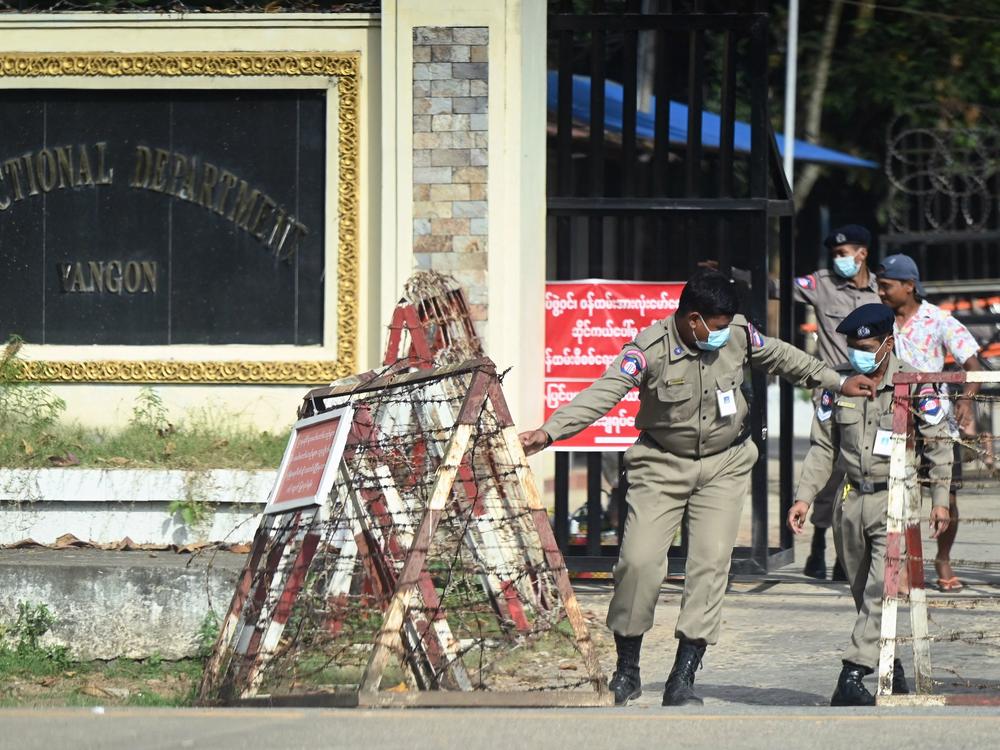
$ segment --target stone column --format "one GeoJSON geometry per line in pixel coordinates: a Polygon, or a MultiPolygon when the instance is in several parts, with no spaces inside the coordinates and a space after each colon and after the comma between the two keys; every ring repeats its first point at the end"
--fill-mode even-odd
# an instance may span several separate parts
{"type": "Polygon", "coordinates": [[[387,317],[410,273],[419,267],[451,274],[463,285],[487,351],[501,368],[514,367],[504,386],[516,419],[523,426],[534,426],[541,418],[545,235],[545,95],[546,3],[541,0],[384,0],[382,16],[382,165],[382,315],[387,317]]]}
{"type": "Polygon", "coordinates": [[[420,26],[413,29],[413,145],[413,248],[415,267],[452,274],[464,288],[480,334],[484,336],[488,310],[487,276],[488,226],[488,67],[489,31],[487,27],[420,26]]]}

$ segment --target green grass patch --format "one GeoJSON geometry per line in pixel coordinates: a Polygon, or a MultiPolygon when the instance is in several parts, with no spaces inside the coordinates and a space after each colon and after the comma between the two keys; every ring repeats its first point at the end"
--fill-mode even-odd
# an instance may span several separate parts
{"type": "Polygon", "coordinates": [[[19,359],[20,339],[11,339],[0,353],[0,466],[15,468],[37,468],[59,466],[184,469],[197,470],[214,468],[273,469],[279,465],[288,436],[287,430],[275,434],[242,424],[231,415],[210,409],[190,413],[178,424],[172,422],[158,392],[152,387],[142,387],[135,400],[127,423],[116,429],[100,429],[64,422],[65,402],[44,385],[22,381],[23,360],[19,359]]]}
{"type": "Polygon", "coordinates": [[[106,662],[78,662],[71,659],[65,647],[44,645],[42,638],[56,621],[46,606],[20,602],[15,620],[0,624],[0,707],[91,706],[99,705],[180,706],[192,705],[203,670],[204,659],[165,661],[155,657],[140,661],[120,659],[106,662]]]}
{"type": "Polygon", "coordinates": [[[0,466],[15,468],[37,468],[57,466],[71,466],[109,468],[149,468],[198,470],[214,468],[255,469],[276,469],[280,462],[287,439],[287,434],[277,434],[211,423],[188,422],[161,434],[131,424],[121,430],[102,430],[58,423],[40,428],[0,428],[0,466]]]}

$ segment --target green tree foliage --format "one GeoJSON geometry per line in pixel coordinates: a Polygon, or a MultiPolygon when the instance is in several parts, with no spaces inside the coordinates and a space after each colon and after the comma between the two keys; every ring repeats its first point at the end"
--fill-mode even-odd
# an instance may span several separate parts
{"type": "MultiPolygon", "coordinates": [[[[1000,5],[994,0],[957,0],[948,4],[930,0],[888,0],[884,2],[845,2],[832,59],[829,83],[823,101],[821,143],[885,163],[887,127],[899,116],[912,113],[924,105],[943,105],[973,124],[990,108],[1000,109],[1000,5]]],[[[833,0],[800,3],[798,90],[799,123],[812,86],[824,28],[833,0]]],[[[781,4],[772,15],[772,113],[776,127],[781,126],[787,27],[786,4],[781,4]]],[[[850,178],[861,187],[876,187],[882,175],[864,170],[852,170],[850,178]]]]}

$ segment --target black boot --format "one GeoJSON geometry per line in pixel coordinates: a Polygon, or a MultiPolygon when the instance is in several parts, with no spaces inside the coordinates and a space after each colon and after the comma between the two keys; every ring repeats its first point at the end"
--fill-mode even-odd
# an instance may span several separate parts
{"type": "Polygon", "coordinates": [[[695,672],[701,665],[706,647],[683,639],[679,641],[675,662],[665,685],[662,702],[666,706],[703,705],[703,700],[692,692],[695,679],[695,672]]]}
{"type": "Polygon", "coordinates": [[[822,580],[826,579],[827,571],[825,560],[825,540],[826,528],[814,527],[814,531],[810,553],[806,561],[803,573],[808,577],[822,580]]]}
{"type": "Polygon", "coordinates": [[[834,693],[831,700],[831,706],[875,706],[875,698],[863,685],[862,678],[872,671],[860,665],[845,661],[834,693]]]}
{"type": "Polygon", "coordinates": [[[831,580],[837,582],[845,582],[848,580],[840,560],[839,557],[835,561],[831,576],[831,580]]]}
{"type": "Polygon", "coordinates": [[[909,694],[902,662],[898,658],[894,660],[893,669],[893,680],[892,695],[904,695],[909,694]]]}
{"type": "Polygon", "coordinates": [[[609,688],[615,696],[615,706],[621,706],[626,705],[628,701],[638,698],[642,694],[639,664],[640,653],[643,636],[626,637],[615,633],[614,637],[617,651],[617,662],[616,669],[609,683],[609,688]]]}

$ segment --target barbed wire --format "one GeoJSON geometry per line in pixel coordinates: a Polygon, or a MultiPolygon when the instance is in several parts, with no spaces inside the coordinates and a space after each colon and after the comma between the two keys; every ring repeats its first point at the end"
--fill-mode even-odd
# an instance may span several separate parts
{"type": "Polygon", "coordinates": [[[328,511],[304,528],[302,513],[277,517],[252,570],[247,592],[266,592],[250,596],[243,616],[248,626],[232,638],[235,645],[223,679],[237,693],[254,683],[266,694],[353,688],[361,681],[408,555],[417,548],[426,551],[426,560],[404,617],[403,636],[393,653],[398,664],[387,671],[384,682],[404,689],[548,690],[580,689],[592,683],[584,668],[553,577],[565,569],[550,567],[534,526],[538,519],[524,501],[519,477],[520,457],[512,457],[505,444],[505,427],[488,399],[484,398],[452,487],[433,534],[424,538],[429,505],[454,436],[458,417],[475,382],[475,370],[415,383],[348,393],[311,404],[320,413],[351,403],[355,418],[328,511]],[[309,544],[316,550],[295,602],[283,611],[283,594],[269,586],[277,571],[295,569],[295,561],[309,544]],[[279,639],[269,642],[269,622],[286,621],[279,639]]]}

